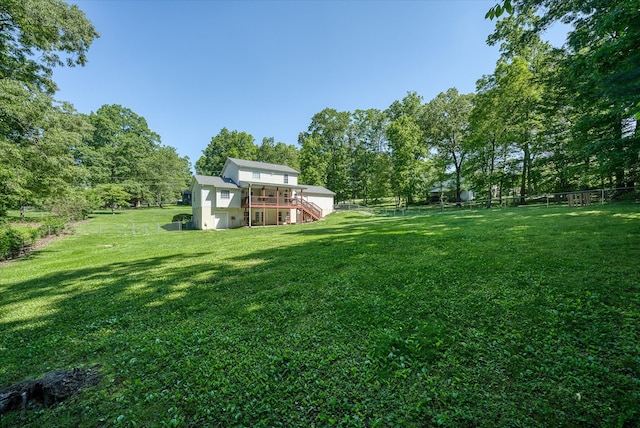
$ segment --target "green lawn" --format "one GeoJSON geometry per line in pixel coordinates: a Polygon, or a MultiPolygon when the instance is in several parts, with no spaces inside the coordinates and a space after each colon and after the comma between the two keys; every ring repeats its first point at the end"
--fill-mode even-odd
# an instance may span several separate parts
{"type": "Polygon", "coordinates": [[[634,427],[640,424],[640,205],[465,210],[390,218],[340,213],[313,224],[220,231],[169,231],[161,226],[185,208],[146,209],[98,216],[76,227],[76,234],[59,239],[25,259],[0,266],[0,387],[62,368],[101,366],[102,382],[50,410],[34,409],[0,416],[0,426],[328,426],[604,426],[634,427]]]}

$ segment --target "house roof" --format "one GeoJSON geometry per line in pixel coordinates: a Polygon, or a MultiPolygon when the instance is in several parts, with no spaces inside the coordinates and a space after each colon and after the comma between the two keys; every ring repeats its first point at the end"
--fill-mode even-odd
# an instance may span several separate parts
{"type": "Polygon", "coordinates": [[[307,185],[301,185],[302,188],[303,186],[303,194],[310,194],[331,195],[335,195],[335,192],[332,192],[332,191],[321,186],[307,185]]]}
{"type": "Polygon", "coordinates": [[[203,185],[209,185],[213,186],[217,188],[230,189],[238,189],[239,187],[234,181],[226,177],[212,176],[198,175],[194,175],[194,179],[198,184],[203,185]]]}
{"type": "Polygon", "coordinates": [[[283,188],[300,189],[304,189],[308,186],[302,185],[287,184],[279,183],[273,183],[253,181],[240,181],[240,187],[245,188],[250,186],[261,187],[278,187],[283,188]]]}
{"type": "MultiPolygon", "coordinates": [[[[285,165],[281,165],[269,163],[254,161],[245,160],[234,158],[227,158],[225,165],[229,162],[233,163],[239,167],[272,171],[295,174],[299,174],[299,171],[285,165]]],[[[225,169],[223,166],[223,171],[225,169]]]]}

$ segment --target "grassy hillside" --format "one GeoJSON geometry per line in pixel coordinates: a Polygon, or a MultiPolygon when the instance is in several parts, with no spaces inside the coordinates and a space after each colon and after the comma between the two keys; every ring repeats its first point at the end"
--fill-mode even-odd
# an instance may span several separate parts
{"type": "Polygon", "coordinates": [[[0,266],[0,387],[42,375],[54,369],[100,365],[103,381],[53,409],[16,412],[0,416],[1,426],[328,426],[635,426],[640,424],[640,214],[638,205],[467,211],[392,218],[339,214],[314,224],[221,231],[169,231],[161,226],[184,208],[152,209],[100,215],[78,226],[75,235],[60,239],[23,260],[0,266]]]}

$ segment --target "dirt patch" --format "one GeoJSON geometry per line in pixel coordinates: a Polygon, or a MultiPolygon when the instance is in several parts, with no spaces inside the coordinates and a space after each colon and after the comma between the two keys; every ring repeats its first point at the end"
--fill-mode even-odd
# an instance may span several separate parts
{"type": "Polygon", "coordinates": [[[99,373],[99,365],[89,368],[76,368],[68,370],[59,370],[51,372],[38,379],[30,380],[10,386],[0,391],[0,415],[10,411],[36,407],[51,407],[80,392],[84,389],[96,385],[101,381],[102,377],[99,373]]]}

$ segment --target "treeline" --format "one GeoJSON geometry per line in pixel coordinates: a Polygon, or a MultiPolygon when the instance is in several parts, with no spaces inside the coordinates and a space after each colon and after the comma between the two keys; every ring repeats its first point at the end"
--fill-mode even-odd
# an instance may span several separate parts
{"type": "Polygon", "coordinates": [[[298,148],[282,145],[282,157],[262,155],[250,135],[224,129],[211,143],[196,164],[197,172],[207,174],[217,174],[226,156],[283,163],[300,169],[302,182],[325,186],[334,191],[338,201],[356,198],[367,200],[394,195],[399,204],[427,199],[432,190],[448,189],[452,199],[460,200],[462,189],[474,191],[489,201],[509,195],[524,198],[528,195],[602,187],[634,187],[640,182],[640,143],[637,126],[640,110],[640,18],[635,1],[591,0],[577,3],[558,0],[504,0],[486,15],[494,18],[509,10],[511,15],[497,22],[495,31],[488,39],[488,44],[499,45],[501,54],[494,72],[479,78],[475,94],[460,94],[454,87],[426,102],[415,91],[383,110],[372,109],[343,112],[328,108],[314,115],[307,130],[299,135],[298,148]],[[557,20],[573,25],[565,46],[555,49],[539,36],[557,20]],[[229,144],[234,138],[247,144],[229,144]]]}
{"type": "MultiPolygon", "coordinates": [[[[218,174],[228,156],[288,165],[301,171],[301,182],[326,186],[335,192],[338,201],[356,198],[368,201],[394,194],[399,204],[428,199],[431,188],[449,188],[452,199],[460,199],[463,188],[490,197],[558,192],[597,187],[635,187],[640,181],[640,141],[636,124],[640,116],[640,16],[637,12],[637,0],[586,0],[578,3],[558,0],[502,0],[486,14],[492,18],[503,16],[487,43],[499,46],[501,55],[492,74],[480,77],[474,94],[460,94],[454,87],[427,101],[413,91],[384,110],[370,109],[343,112],[328,108],[314,115],[306,131],[300,133],[297,146],[265,138],[259,146],[250,134],[223,129],[212,140],[194,166],[199,174],[218,174]],[[539,35],[558,20],[571,25],[566,45],[558,49],[544,42],[539,35]]],[[[70,104],[54,100],[53,67],[85,65],[88,49],[98,34],[79,7],[56,0],[35,0],[22,2],[0,1],[0,219],[9,209],[37,205],[76,219],[97,206],[156,204],[176,199],[190,181],[189,159],[178,156],[174,148],[162,145],[159,135],[150,130],[144,118],[119,105],[106,105],[90,115],[78,114],[70,104]],[[47,21],[47,26],[32,24],[47,21]]]]}
{"type": "Polygon", "coordinates": [[[0,221],[10,208],[20,208],[23,215],[26,206],[41,206],[67,218],[80,218],[96,207],[148,203],[160,204],[164,201],[175,201],[190,181],[190,161],[178,155],[174,148],[161,145],[160,136],[150,130],[144,118],[119,105],[106,105],[90,115],[78,114],[70,104],[55,100],[56,85],[52,78],[53,67],[85,65],[88,48],[99,33],[78,7],[58,0],[38,0],[19,2],[1,0],[0,5],[0,123],[0,221]]]}

